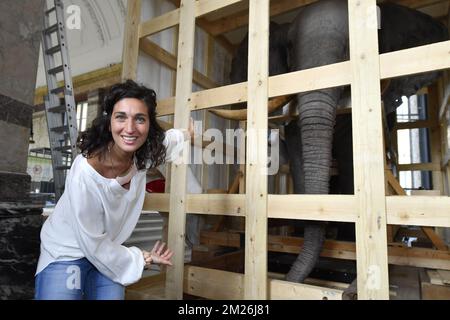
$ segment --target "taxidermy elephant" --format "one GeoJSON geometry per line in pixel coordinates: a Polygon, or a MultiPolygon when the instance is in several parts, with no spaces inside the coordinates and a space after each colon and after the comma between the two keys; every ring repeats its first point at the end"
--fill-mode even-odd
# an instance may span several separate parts
{"type": "MultiPolygon", "coordinates": [[[[291,171],[294,182],[294,192],[298,194],[328,194],[330,190],[330,171],[334,141],[335,157],[338,163],[339,176],[334,193],[353,193],[353,177],[351,131],[351,116],[336,117],[336,110],[339,102],[345,92],[344,88],[331,88],[298,94],[296,98],[296,107],[299,117],[285,126],[285,134],[291,171]]],[[[347,0],[323,0],[302,8],[292,23],[283,25],[270,24],[270,62],[269,71],[270,75],[311,68],[349,60],[348,17],[347,0]]],[[[379,29],[379,49],[381,53],[447,40],[448,32],[444,26],[421,12],[390,3],[384,3],[379,6],[381,11],[381,29],[379,29]]],[[[315,266],[321,250],[325,235],[325,224],[307,221],[304,230],[304,245],[287,276],[288,281],[303,282],[315,266]]],[[[410,96],[422,87],[430,84],[439,76],[438,72],[408,76],[391,80],[389,85],[383,92],[383,97],[386,115],[395,114],[396,107],[400,105],[402,95],[410,96]]],[[[248,41],[246,37],[240,45],[233,60],[230,78],[232,83],[247,81],[247,63],[248,41]]]]}

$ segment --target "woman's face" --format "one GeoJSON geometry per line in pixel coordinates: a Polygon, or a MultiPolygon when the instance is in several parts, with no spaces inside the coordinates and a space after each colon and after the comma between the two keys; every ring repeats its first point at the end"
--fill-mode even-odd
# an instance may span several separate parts
{"type": "Polygon", "coordinates": [[[116,103],[114,106],[111,118],[111,132],[115,143],[115,147],[127,153],[133,153],[139,149],[146,141],[149,131],[150,121],[148,113],[148,109],[144,102],[138,99],[132,98],[124,98],[116,103]]]}

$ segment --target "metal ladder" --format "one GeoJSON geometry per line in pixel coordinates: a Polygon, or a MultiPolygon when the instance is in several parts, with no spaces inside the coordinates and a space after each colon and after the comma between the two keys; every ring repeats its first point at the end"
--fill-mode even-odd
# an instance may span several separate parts
{"type": "Polygon", "coordinates": [[[45,11],[44,20],[44,29],[42,33],[42,48],[48,91],[48,96],[44,97],[49,139],[52,156],[53,176],[55,187],[55,200],[58,201],[64,191],[66,174],[78,152],[76,146],[76,142],[78,134],[77,125],[76,110],[69,59],[65,27],[64,12],[64,8],[61,0],[54,0],[54,6],[45,11]],[[58,85],[57,75],[63,75],[62,85],[58,85]],[[50,24],[52,16],[57,18],[52,20],[55,24],[50,24]],[[61,59],[56,59],[59,54],[61,59]]]}

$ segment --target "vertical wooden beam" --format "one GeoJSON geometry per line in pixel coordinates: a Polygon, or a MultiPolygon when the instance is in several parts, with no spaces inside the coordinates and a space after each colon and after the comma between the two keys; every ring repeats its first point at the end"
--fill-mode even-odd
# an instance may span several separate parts
{"type": "MultiPolygon", "coordinates": [[[[436,84],[428,87],[428,118],[432,124],[429,128],[430,146],[431,162],[437,164],[440,166],[442,157],[441,150],[441,135],[439,121],[439,104],[438,89],[436,84]]],[[[443,195],[443,187],[442,174],[441,170],[432,172],[433,190],[439,190],[443,195]]]]}
{"type": "MultiPolygon", "coordinates": [[[[218,80],[214,76],[213,72],[214,56],[214,38],[208,34],[206,34],[207,39],[206,43],[207,57],[205,68],[207,77],[210,79],[218,80]]],[[[208,173],[209,169],[209,165],[206,165],[202,160],[201,182],[203,193],[207,193],[209,186],[209,175],[208,173]]],[[[205,131],[209,129],[211,120],[211,115],[209,111],[205,110],[202,113],[203,126],[202,127],[203,132],[201,132],[202,136],[205,131]]]]}
{"type": "Polygon", "coordinates": [[[268,121],[267,112],[268,90],[268,52],[269,30],[269,0],[250,0],[249,15],[249,32],[248,97],[247,145],[246,184],[246,227],[245,264],[244,299],[267,299],[267,174],[267,127],[268,121]]]}
{"type": "Polygon", "coordinates": [[[136,81],[137,75],[137,70],[139,50],[139,26],[141,18],[141,0],[128,0],[127,9],[127,15],[125,25],[124,39],[124,43],[122,61],[122,80],[131,79],[136,81]]]}
{"type": "MultiPolygon", "coordinates": [[[[243,134],[238,136],[237,143],[239,147],[238,152],[238,159],[242,161],[241,162],[239,166],[239,170],[243,172],[243,176],[240,178],[239,185],[239,194],[244,194],[245,192],[246,169],[246,136],[247,135],[243,134]]],[[[240,121],[239,124],[239,129],[244,131],[244,133],[246,132],[247,128],[246,122],[244,121],[240,121]]]]}
{"type": "MultiPolygon", "coordinates": [[[[181,161],[174,162],[171,166],[170,210],[169,221],[169,234],[168,245],[174,251],[173,262],[173,266],[167,270],[166,285],[166,297],[170,299],[183,299],[184,257],[186,211],[187,173],[187,168],[189,157],[190,141],[185,141],[181,161]]],[[[193,63],[194,49],[195,19],[195,0],[182,0],[180,7],[180,25],[179,32],[178,53],[175,107],[174,128],[187,128],[189,123],[190,111],[190,98],[192,91],[193,63]]]]}
{"type": "Polygon", "coordinates": [[[358,299],[389,299],[386,226],[386,203],[384,183],[383,135],[381,110],[379,54],[378,50],[376,0],[348,0],[350,52],[352,75],[351,89],[352,95],[352,112],[355,196],[357,200],[358,216],[356,223],[357,275],[358,299]]]}

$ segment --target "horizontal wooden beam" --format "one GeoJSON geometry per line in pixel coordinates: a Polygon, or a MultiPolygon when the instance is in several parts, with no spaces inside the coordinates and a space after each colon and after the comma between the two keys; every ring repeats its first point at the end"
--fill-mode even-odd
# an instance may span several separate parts
{"type": "MultiPolygon", "coordinates": [[[[407,247],[400,244],[388,244],[388,260],[389,264],[450,270],[450,251],[446,250],[437,250],[425,248],[407,247]]],[[[325,240],[320,256],[325,257],[339,259],[356,260],[356,247],[354,242],[330,240],[325,240]]],[[[220,232],[202,231],[200,235],[200,243],[207,245],[216,245],[237,248],[242,248],[241,234],[228,232],[220,232]]],[[[303,238],[295,237],[268,235],[268,250],[274,252],[278,252],[298,254],[303,246],[304,241],[303,238]]]]}
{"type": "MultiPolygon", "coordinates": [[[[350,195],[268,195],[268,218],[289,219],[352,222],[356,221],[355,198],[350,195]]],[[[386,196],[387,224],[404,225],[450,227],[450,217],[447,212],[450,207],[450,197],[440,196],[386,196]]],[[[245,216],[245,194],[188,194],[187,199],[187,213],[218,215],[245,216]]],[[[146,194],[143,209],[165,212],[169,212],[169,194],[146,194]]]]}
{"type": "Polygon", "coordinates": [[[443,227],[450,227],[450,217],[449,213],[450,203],[450,197],[440,196],[386,196],[387,218],[387,224],[402,225],[430,226],[443,227]]]}
{"type": "MultiPolygon", "coordinates": [[[[112,85],[121,81],[122,64],[120,63],[108,67],[96,70],[89,72],[73,77],[73,83],[74,91],[75,95],[84,94],[90,91],[111,86],[112,85]]],[[[36,88],[35,93],[34,105],[39,105],[44,103],[43,97],[47,94],[47,86],[43,86],[36,88]]],[[[63,81],[58,82],[58,86],[62,86],[63,81]]]]}
{"type": "MultiPolygon", "coordinates": [[[[398,77],[406,75],[443,69],[450,68],[450,41],[447,41],[383,54],[380,55],[380,74],[383,79],[398,77]]],[[[285,74],[269,77],[269,98],[277,96],[292,94],[340,86],[349,85],[351,72],[350,67],[350,63],[348,61],[309,69],[292,72],[285,74]]],[[[191,97],[190,106],[191,110],[199,110],[211,108],[219,106],[239,103],[247,101],[247,82],[234,84],[192,93],[191,97]]],[[[173,97],[158,102],[158,115],[168,115],[173,114],[173,97]]]]}
{"type": "MultiPolygon", "coordinates": [[[[244,275],[242,274],[193,266],[185,266],[185,274],[184,291],[188,294],[209,299],[220,300],[240,300],[244,299],[244,275]]],[[[342,300],[342,296],[343,290],[329,288],[290,282],[274,279],[268,279],[268,298],[271,300],[283,299],[308,300],[342,300]]]]}
{"type": "Polygon", "coordinates": [[[380,55],[380,75],[382,79],[398,77],[401,76],[450,68],[450,40],[432,44],[386,53],[380,55]]]}
{"type": "MultiPolygon", "coordinates": [[[[248,9],[233,13],[232,15],[211,21],[212,26],[211,31],[213,35],[218,35],[226,33],[248,25],[249,18],[248,13],[248,9]]],[[[276,1],[271,1],[270,12],[270,17],[287,13],[306,5],[316,2],[318,0],[280,0],[276,1]]],[[[395,2],[402,5],[417,9],[443,2],[448,0],[392,0],[395,2]]]]}
{"type": "MultiPolygon", "coordinates": [[[[178,8],[167,13],[147,21],[143,22],[139,25],[139,37],[140,39],[175,26],[179,24],[180,18],[180,9],[178,8]]],[[[208,13],[238,2],[242,0],[198,0],[195,4],[195,16],[200,17],[208,13]]]]}
{"type": "MultiPolygon", "coordinates": [[[[165,50],[155,43],[148,39],[140,39],[140,48],[143,52],[152,57],[166,66],[175,71],[177,70],[177,57],[169,52],[165,50]]],[[[193,82],[205,89],[208,89],[218,87],[218,84],[213,81],[206,76],[194,69],[193,72],[193,82]]]]}
{"type": "Polygon", "coordinates": [[[394,130],[417,129],[418,128],[429,128],[433,126],[436,126],[436,124],[435,124],[429,120],[416,120],[418,121],[406,122],[397,122],[394,128],[394,130]]]}
{"type": "MultiPolygon", "coordinates": [[[[249,19],[248,10],[243,10],[232,15],[228,17],[224,17],[214,21],[212,21],[213,28],[211,28],[212,35],[217,35],[225,33],[248,25],[249,19]]],[[[281,0],[277,1],[271,1],[270,8],[270,17],[274,16],[294,10],[300,7],[317,1],[315,0],[281,0]]]]}
{"type": "Polygon", "coordinates": [[[398,170],[401,171],[441,171],[441,167],[439,163],[418,163],[414,164],[399,164],[398,166],[398,170]]]}

